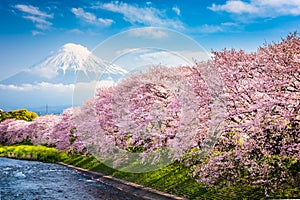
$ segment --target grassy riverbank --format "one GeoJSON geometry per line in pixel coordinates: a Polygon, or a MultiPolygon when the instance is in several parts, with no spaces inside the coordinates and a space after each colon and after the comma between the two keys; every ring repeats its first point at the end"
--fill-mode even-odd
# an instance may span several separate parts
{"type": "Polygon", "coordinates": [[[101,163],[92,156],[88,156],[69,154],[57,151],[56,149],[43,146],[18,145],[16,146],[0,146],[0,156],[19,159],[36,160],[46,162],[63,162],[75,166],[98,172],[146,186],[165,192],[191,199],[204,195],[207,191],[202,184],[198,183],[193,179],[188,176],[189,172],[188,168],[179,163],[173,163],[173,164],[153,172],[134,174],[136,173],[127,173],[115,170],[101,163]]]}
{"type": "MultiPolygon", "coordinates": [[[[248,185],[230,186],[221,188],[207,188],[203,183],[199,183],[190,177],[191,169],[182,163],[176,162],[155,171],[144,173],[129,173],[115,170],[102,164],[92,156],[73,155],[64,161],[64,163],[98,172],[135,183],[162,191],[171,194],[191,199],[266,199],[264,191],[261,187],[252,187],[248,185]]],[[[297,189],[291,188],[291,190],[275,194],[268,198],[284,198],[300,196],[300,191],[297,189]]]]}
{"type": "Polygon", "coordinates": [[[17,145],[15,146],[0,146],[0,156],[10,158],[11,158],[40,161],[44,162],[48,162],[50,163],[62,161],[68,158],[67,154],[63,152],[59,152],[57,149],[43,146],[22,145],[17,145]]]}
{"type": "Polygon", "coordinates": [[[93,157],[91,156],[87,157],[80,155],[70,157],[70,158],[64,161],[64,163],[94,171],[132,182],[168,193],[173,194],[177,196],[185,197],[191,199],[197,199],[197,197],[203,196],[207,191],[203,184],[198,183],[188,175],[191,171],[181,163],[174,163],[158,170],[150,172],[144,173],[131,173],[119,171],[106,166],[107,165],[102,164],[93,157]]]}
{"type": "MultiPolygon", "coordinates": [[[[69,154],[57,151],[55,148],[51,148],[42,146],[18,145],[20,146],[0,146],[0,156],[20,159],[35,160],[46,162],[60,162],[98,172],[135,183],[156,189],[161,191],[190,199],[261,199],[266,197],[261,187],[256,187],[256,188],[245,185],[225,187],[221,189],[213,188],[206,188],[204,184],[197,182],[188,175],[192,171],[181,163],[176,162],[158,170],[146,173],[128,173],[115,170],[101,163],[92,156],[88,156],[69,154]]],[[[270,198],[294,198],[300,196],[300,191],[296,188],[291,188],[291,189],[283,192],[279,192],[269,197],[270,198]]]]}

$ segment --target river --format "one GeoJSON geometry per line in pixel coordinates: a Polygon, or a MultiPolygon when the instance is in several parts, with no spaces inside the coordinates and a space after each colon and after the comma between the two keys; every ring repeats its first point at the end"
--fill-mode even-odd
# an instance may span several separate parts
{"type": "Polygon", "coordinates": [[[129,200],[133,198],[110,187],[90,179],[89,179],[75,171],[66,167],[56,164],[10,159],[0,157],[0,200],[57,200],[63,199],[80,200],[96,200],[100,199],[115,200],[129,200]]]}

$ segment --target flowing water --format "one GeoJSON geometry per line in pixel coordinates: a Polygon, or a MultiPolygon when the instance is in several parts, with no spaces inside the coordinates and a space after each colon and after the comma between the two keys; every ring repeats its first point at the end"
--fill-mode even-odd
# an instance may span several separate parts
{"type": "Polygon", "coordinates": [[[0,157],[0,200],[51,200],[61,199],[82,200],[106,199],[109,200],[129,200],[133,198],[110,187],[87,178],[75,171],[63,166],[56,164],[43,163],[34,161],[17,160],[0,157]]]}

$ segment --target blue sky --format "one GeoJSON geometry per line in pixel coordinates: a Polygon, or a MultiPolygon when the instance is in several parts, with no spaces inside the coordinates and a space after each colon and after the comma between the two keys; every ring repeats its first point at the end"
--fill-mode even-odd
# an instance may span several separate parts
{"type": "Polygon", "coordinates": [[[194,39],[208,51],[212,49],[217,50],[228,48],[244,49],[248,51],[255,51],[257,47],[266,42],[278,41],[290,32],[299,31],[300,27],[300,0],[213,0],[208,1],[198,0],[183,0],[123,1],[98,1],[78,0],[74,1],[66,0],[52,1],[30,0],[26,1],[6,0],[1,0],[0,7],[1,18],[0,23],[0,54],[1,60],[0,67],[1,71],[0,80],[12,75],[22,69],[30,67],[41,60],[64,44],[71,42],[80,44],[92,49],[108,37],[131,28],[152,26],[167,28],[178,31],[194,39]]]}

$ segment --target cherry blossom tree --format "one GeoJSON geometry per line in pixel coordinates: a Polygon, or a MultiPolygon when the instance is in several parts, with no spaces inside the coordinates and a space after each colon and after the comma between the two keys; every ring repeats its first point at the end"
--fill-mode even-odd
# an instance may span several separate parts
{"type": "Polygon", "coordinates": [[[24,120],[8,119],[0,123],[0,134],[1,132],[0,139],[0,143],[9,145],[13,144],[17,144],[22,142],[27,139],[30,139],[29,133],[27,127],[32,123],[24,120]]]}
{"type": "Polygon", "coordinates": [[[95,107],[102,133],[113,141],[112,146],[135,153],[140,153],[144,156],[161,148],[172,148],[174,159],[180,158],[185,153],[193,146],[198,146],[200,142],[200,135],[207,131],[207,127],[210,110],[209,103],[210,96],[199,71],[195,68],[189,67],[176,68],[156,67],[148,70],[146,73],[135,74],[122,80],[114,88],[100,88],[96,96],[96,102],[95,107]]]}
{"type": "MultiPolygon", "coordinates": [[[[69,152],[83,152],[84,148],[84,147],[80,141],[79,141],[75,122],[74,118],[76,114],[75,113],[80,109],[78,108],[69,108],[65,110],[64,111],[61,115],[60,121],[56,124],[54,126],[52,130],[53,134],[53,138],[56,142],[55,144],[57,149],[62,150],[69,152]]],[[[85,120],[81,120],[82,123],[85,120]]]]}
{"type": "Polygon", "coordinates": [[[6,133],[10,123],[16,120],[17,119],[7,119],[3,121],[0,124],[0,142],[1,144],[5,144],[8,143],[8,138],[6,137],[6,133]]]}
{"type": "Polygon", "coordinates": [[[211,185],[217,184],[222,185],[227,185],[238,184],[242,181],[247,184],[258,185],[265,188],[267,194],[277,189],[283,189],[288,184],[296,184],[296,177],[295,173],[292,169],[299,163],[300,137],[299,125],[300,91],[300,38],[295,34],[291,34],[279,43],[275,43],[259,48],[255,53],[247,53],[243,51],[229,50],[225,50],[222,52],[213,52],[214,56],[214,63],[217,68],[224,82],[227,107],[228,111],[222,136],[219,140],[214,153],[210,158],[200,164],[196,165],[194,175],[201,181],[211,185]]]}
{"type": "Polygon", "coordinates": [[[39,117],[35,120],[27,127],[27,131],[30,137],[31,141],[34,145],[39,145],[56,146],[57,140],[54,136],[53,133],[53,127],[61,121],[61,116],[57,115],[45,115],[39,117]]]}

